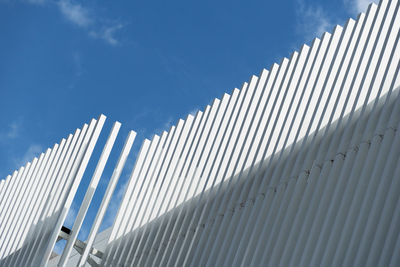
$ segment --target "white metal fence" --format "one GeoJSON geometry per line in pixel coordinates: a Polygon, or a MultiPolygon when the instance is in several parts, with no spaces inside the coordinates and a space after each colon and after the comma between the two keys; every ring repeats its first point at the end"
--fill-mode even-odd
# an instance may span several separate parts
{"type": "MultiPolygon", "coordinates": [[[[167,132],[143,142],[110,234],[106,248],[101,254],[101,266],[400,266],[400,138],[398,130],[400,119],[400,16],[398,0],[382,0],[379,5],[371,4],[365,14],[361,13],[356,20],[349,19],[344,27],[336,26],[333,31],[313,40],[311,46],[304,45],[299,52],[255,76],[241,88],[224,95],[195,115],[180,121],[167,132]]],[[[90,145],[79,145],[85,156],[73,156],[69,151],[86,136],[100,127],[98,122],[71,136],[0,183],[0,266],[45,266],[85,168],[84,158],[90,154],[90,145]],[[53,206],[39,209],[46,212],[36,219],[23,203],[53,206]],[[44,186],[30,187],[31,181],[25,177],[38,177],[44,186]],[[64,177],[50,174],[63,168],[74,170],[64,177]],[[21,235],[18,229],[37,228],[31,236],[21,235]],[[71,158],[79,158],[80,165],[64,163],[71,158]],[[44,199],[52,197],[50,202],[36,201],[43,190],[44,199]],[[52,183],[70,184],[63,191],[52,183]]],[[[82,223],[119,128],[118,122],[113,129],[103,151],[63,253],[59,260],[59,266],[66,266],[82,223]]],[[[135,136],[131,131],[123,149],[85,246],[82,250],[78,266],[84,266],[88,260],[99,227],[135,136]]],[[[89,142],[94,142],[97,138],[94,133],[89,142]]]]}

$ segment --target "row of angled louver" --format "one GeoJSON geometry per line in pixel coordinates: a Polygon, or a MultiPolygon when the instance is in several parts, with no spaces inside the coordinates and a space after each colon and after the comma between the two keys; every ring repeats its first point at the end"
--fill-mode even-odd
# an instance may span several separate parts
{"type": "Polygon", "coordinates": [[[400,51],[399,37],[400,21],[399,2],[384,0],[378,6],[373,4],[355,20],[350,19],[344,28],[337,26],[332,34],[326,33],[319,39],[315,39],[310,47],[306,45],[279,65],[274,64],[270,71],[263,70],[259,77],[255,76],[239,90],[225,95],[194,117],[190,116],[162,135],[144,143],[114,225],[102,265],[107,266],[360,266],[376,266],[399,265],[399,205],[398,201],[400,176],[399,162],[400,138],[397,131],[400,114],[398,95],[400,51]]]}
{"type": "MultiPolygon", "coordinates": [[[[101,260],[96,261],[102,266],[359,266],[400,266],[400,137],[398,129],[400,121],[400,16],[398,0],[382,0],[379,5],[371,4],[365,14],[361,13],[356,20],[350,19],[344,27],[336,26],[334,31],[314,40],[311,46],[304,45],[299,52],[255,76],[239,90],[235,89],[196,114],[180,121],[167,132],[144,141],[140,150],[101,260]]],[[[105,119],[102,115],[98,120],[83,128],[0,183],[0,266],[45,266],[49,258],[105,119]]],[[[119,128],[118,124],[112,130],[87,191],[65,249],[59,260],[59,266],[97,264],[90,252],[105,210],[133,142],[134,134],[130,133],[112,178],[79,261],[70,262],[71,251],[119,128]]]]}

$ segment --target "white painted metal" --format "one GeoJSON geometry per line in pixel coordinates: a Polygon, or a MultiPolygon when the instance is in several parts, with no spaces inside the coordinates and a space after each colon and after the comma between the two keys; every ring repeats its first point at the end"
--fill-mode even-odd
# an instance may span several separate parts
{"type": "MultiPolygon", "coordinates": [[[[0,184],[1,209],[0,214],[2,219],[0,226],[1,230],[0,243],[0,266],[45,266],[66,216],[82,177],[105,120],[105,116],[101,115],[99,120],[93,120],[89,126],[85,124],[81,130],[77,129],[74,135],[69,135],[68,139],[62,139],[60,145],[57,144],[39,157],[34,159],[0,184]]],[[[121,124],[117,122],[113,128],[98,165],[86,195],[85,203],[89,204],[100,178],[103,169],[121,124]]],[[[129,136],[114,177],[118,176],[124,164],[133,142],[135,134],[131,132],[129,136]]],[[[84,218],[88,205],[83,205],[76,222],[77,227],[73,228],[77,233],[84,218]]]]}
{"type": "Polygon", "coordinates": [[[123,234],[117,235],[118,231],[122,231],[123,225],[127,223],[121,222],[128,217],[126,213],[127,212],[128,202],[132,203],[131,199],[133,195],[134,189],[137,192],[140,185],[138,182],[138,175],[142,170],[142,168],[147,158],[151,145],[154,141],[155,136],[152,141],[145,139],[139,152],[139,154],[134,167],[127,185],[125,193],[116,216],[108,242],[111,245],[106,248],[108,249],[105,253],[105,255],[102,262],[106,262],[108,258],[115,252],[116,246],[115,244],[118,237],[119,237],[123,234]]]}
{"type": "MultiPolygon", "coordinates": [[[[36,261],[42,261],[45,250],[44,246],[50,245],[47,241],[50,233],[56,230],[48,226],[50,225],[54,226],[56,217],[59,213],[59,209],[55,207],[59,206],[58,201],[63,198],[62,195],[65,195],[61,188],[66,188],[69,179],[71,179],[73,170],[79,160],[79,156],[83,153],[84,146],[92,132],[95,124],[95,120],[93,120],[89,127],[85,125],[73,150],[61,179],[61,181],[51,181],[54,182],[60,182],[55,187],[49,186],[50,190],[46,190],[42,192],[39,198],[41,203],[40,210],[42,210],[41,214],[35,217],[35,223],[39,222],[37,233],[35,230],[35,235],[30,243],[28,249],[24,253],[20,255],[15,264],[15,266],[32,264],[37,266],[40,264],[36,261]],[[43,206],[42,204],[46,198],[49,201],[43,206]],[[53,216],[49,218],[52,214],[53,216]]],[[[45,184],[49,185],[47,180],[45,184]]]]}
{"type": "MultiPolygon", "coordinates": [[[[214,116],[213,120],[212,125],[218,125],[221,119],[221,117],[224,112],[218,112],[223,111],[227,109],[232,98],[235,98],[236,95],[231,97],[230,95],[225,94],[222,99],[218,107],[218,111],[215,113],[220,115],[214,116]]],[[[189,178],[186,184],[182,184],[182,186],[179,190],[174,189],[178,194],[174,197],[175,201],[175,206],[176,206],[182,203],[182,198],[189,193],[188,190],[188,186],[189,178]]],[[[212,147],[211,142],[212,139],[215,135],[215,131],[210,133],[208,137],[208,141],[203,144],[206,145],[208,149],[212,147]]],[[[142,249],[138,249],[136,253],[141,252],[143,256],[139,259],[147,262],[155,259],[148,254],[147,259],[144,259],[144,256],[142,252],[142,249]]],[[[164,221],[171,218],[163,218],[161,224],[168,224],[164,221]]],[[[194,156],[193,153],[193,149],[190,155],[191,159],[194,156]]],[[[178,176],[179,180],[184,180],[184,177],[178,176]]],[[[159,230],[157,234],[160,238],[161,233],[159,230]]],[[[195,183],[195,180],[191,179],[191,184],[195,183]]],[[[185,168],[185,164],[181,167],[185,168]]],[[[205,149],[201,152],[204,153],[205,149]]],[[[178,172],[182,172],[179,169],[178,172]]],[[[154,245],[158,246],[158,244],[154,244],[154,245]]],[[[211,117],[208,120],[210,121],[211,117]]],[[[200,147],[196,148],[199,149],[200,147]]],[[[186,163],[189,161],[185,162],[186,163]]],[[[154,251],[149,251],[152,252],[154,251]]]]}
{"type": "Polygon", "coordinates": [[[89,253],[92,247],[99,228],[104,216],[112,195],[116,186],[128,156],[134,141],[136,134],[134,131],[130,131],[124,145],[115,168],[112,175],[103,198],[102,203],[101,203],[97,214],[89,234],[86,244],[86,246],[81,256],[78,266],[84,266],[89,255],[89,253]]]}
{"type": "MultiPolygon", "coordinates": [[[[183,150],[179,156],[178,162],[175,169],[173,171],[173,176],[176,176],[180,180],[176,182],[178,183],[173,191],[174,194],[178,190],[178,194],[175,198],[173,196],[166,200],[168,202],[164,209],[171,210],[170,204],[174,203],[174,209],[177,204],[181,203],[176,201],[178,201],[178,197],[183,194],[182,190],[177,188],[179,188],[179,183],[181,184],[181,188],[184,186],[185,180],[183,177],[178,176],[175,174],[182,171],[188,159],[192,157],[193,153],[188,154],[190,151],[193,152],[192,148],[194,141],[194,139],[198,129],[198,127],[202,118],[202,112],[198,112],[194,120],[193,125],[191,128],[185,143],[182,143],[183,147],[182,148],[183,150]]],[[[147,248],[148,254],[152,253],[158,249],[153,247],[153,249],[149,248],[149,242],[152,242],[151,247],[159,245],[155,240],[159,239],[161,232],[159,228],[151,232],[147,238],[146,243],[143,250],[147,248]],[[154,232],[157,231],[157,233],[154,232]]],[[[166,224],[165,220],[169,219],[169,216],[163,216],[161,225],[166,224]]],[[[153,258],[149,255],[147,259],[153,258]]],[[[159,211],[160,214],[165,213],[165,211],[162,213],[159,211]]],[[[142,258],[143,260],[143,253],[142,258]]]]}
{"type": "MultiPolygon", "coordinates": [[[[32,178],[34,183],[30,190],[29,194],[27,197],[27,201],[23,211],[21,213],[22,222],[18,230],[15,230],[18,234],[16,238],[13,242],[15,242],[16,247],[14,248],[17,249],[22,248],[24,242],[32,221],[31,216],[36,213],[31,213],[35,210],[31,206],[31,210],[29,210],[30,203],[37,203],[37,197],[36,193],[41,190],[39,189],[42,187],[41,182],[43,180],[42,177],[37,177],[35,174],[32,178]],[[17,242],[15,241],[20,240],[17,242]]],[[[57,175],[60,167],[65,158],[66,153],[70,146],[73,138],[73,135],[70,134],[68,138],[65,143],[64,147],[58,161],[57,166],[53,170],[49,177],[53,177],[57,175]]],[[[10,263],[13,258],[9,259],[8,263],[10,263]]],[[[61,144],[64,142],[62,140],[61,144]]]]}
{"type": "MultiPolygon", "coordinates": [[[[73,176],[70,182],[66,184],[66,188],[68,188],[68,193],[70,194],[61,197],[62,201],[62,206],[58,217],[53,227],[54,227],[47,241],[47,246],[44,246],[44,254],[41,259],[39,257],[38,261],[41,263],[37,266],[45,267],[49,259],[54,246],[57,240],[59,233],[64,222],[77,190],[81,179],[83,175],[96,143],[101,131],[106,118],[104,115],[100,115],[97,121],[92,134],[87,141],[87,147],[84,140],[85,149],[81,159],[79,159],[79,166],[76,164],[73,168],[73,176]]],[[[42,237],[41,240],[45,240],[42,237]]],[[[34,259],[33,262],[37,262],[34,259]]],[[[40,248],[40,242],[39,245],[40,248]]]]}
{"type": "MultiPolygon", "coordinates": [[[[353,245],[363,240],[365,253],[355,251],[352,255],[359,266],[366,262],[370,243],[361,233],[367,227],[372,230],[374,223],[367,223],[369,207],[374,204],[372,196],[364,199],[365,191],[373,195],[378,191],[378,179],[374,178],[372,185],[357,187],[361,179],[370,179],[394,170],[381,164],[393,138],[388,135],[381,140],[376,133],[387,126],[388,113],[393,107],[393,96],[388,93],[397,88],[395,80],[399,58],[397,38],[399,30],[398,1],[383,1],[378,5],[371,5],[366,14],[361,14],[356,21],[350,19],[344,29],[336,27],[332,35],[325,33],[321,40],[316,39],[310,49],[306,46],[289,61],[283,61],[281,66],[274,65],[270,72],[261,73],[259,84],[251,80],[248,91],[239,94],[237,107],[225,116],[218,109],[213,118],[219,116],[221,130],[215,130],[218,125],[204,128],[201,132],[199,147],[187,167],[176,158],[171,158],[169,165],[188,170],[181,173],[190,183],[180,188],[176,182],[181,176],[166,172],[163,176],[170,181],[159,188],[163,200],[170,198],[179,199],[183,192],[190,190],[189,197],[184,196],[182,204],[169,209],[170,201],[142,227],[125,231],[124,252],[128,245],[135,255],[114,250],[111,260],[102,263],[109,266],[113,264],[143,266],[202,266],[295,265],[299,263],[305,266],[332,263],[338,238],[345,237],[352,238],[353,245]],[[335,235],[344,227],[339,221],[348,218],[358,219],[360,227],[354,234],[335,235]],[[204,147],[205,143],[212,143],[212,149],[204,147]],[[356,211],[349,217],[348,209],[356,211]]],[[[184,144],[188,141],[183,137],[176,142],[184,144]]],[[[386,178],[386,185],[386,192],[391,178],[386,178]]],[[[346,252],[346,244],[339,247],[346,252]]],[[[348,230],[354,229],[349,222],[348,230]]],[[[392,152],[396,161],[397,152],[392,152]]]]}
{"type": "MultiPolygon", "coordinates": [[[[39,190],[38,194],[36,194],[34,203],[35,203],[31,214],[28,218],[27,226],[30,226],[32,229],[28,228],[28,236],[23,248],[19,251],[12,257],[10,266],[20,266],[24,264],[29,265],[26,263],[26,259],[34,248],[36,241],[38,237],[42,236],[44,229],[42,220],[46,219],[46,216],[48,208],[53,203],[50,203],[51,197],[45,195],[47,187],[43,185],[45,184],[46,180],[44,176],[38,176],[42,178],[41,179],[39,185],[39,190]],[[45,200],[49,200],[45,204],[45,200]]],[[[66,165],[70,163],[71,151],[76,150],[82,140],[85,133],[86,133],[87,125],[84,125],[81,132],[79,129],[75,132],[74,138],[67,154],[66,160],[63,161],[62,169],[56,179],[65,179],[65,172],[69,172],[69,167],[66,165]]],[[[61,190],[60,186],[57,186],[58,189],[61,190]]],[[[47,193],[51,195],[53,193],[49,192],[47,193]]],[[[50,216],[53,214],[49,212],[50,216]]]]}
{"type": "MultiPolygon", "coordinates": [[[[383,0],[377,5],[373,4],[355,20],[350,19],[344,27],[336,26],[332,32],[315,39],[310,47],[304,45],[299,52],[255,76],[239,90],[235,89],[231,95],[226,94],[194,117],[190,115],[168,131],[143,142],[108,239],[108,243],[101,260],[101,266],[375,266],[396,266],[400,260],[397,251],[400,247],[400,183],[399,179],[400,137],[398,131],[400,123],[400,18],[399,0],[383,0]]],[[[23,247],[6,260],[7,266],[45,266],[87,163],[85,156],[89,141],[94,143],[99,131],[93,134],[94,123],[70,144],[69,139],[19,170],[0,184],[0,218],[11,218],[3,224],[0,219],[0,255],[7,255],[23,247]],[[42,222],[35,233],[19,235],[16,230],[42,222]],[[28,189],[32,182],[25,179],[31,176],[39,177],[40,188],[28,189]],[[38,216],[23,207],[36,199],[34,209],[42,212],[38,216]],[[60,173],[53,182],[41,177],[50,173],[60,173]]],[[[107,206],[134,139],[125,145],[102,202],[78,266],[85,266],[107,206]]],[[[68,258],[107,159],[101,158],[84,201],[79,213],[59,266],[68,266],[68,258]]]]}
{"type": "MultiPolygon", "coordinates": [[[[91,202],[94,195],[108,159],[121,126],[121,123],[115,122],[105,145],[89,185],[75,220],[69,238],[61,256],[58,266],[65,267],[70,256],[74,245],[76,241],[77,237],[88,210],[91,202]]],[[[99,135],[101,128],[103,126],[100,126],[99,135]]]]}
{"type": "MultiPolygon", "coordinates": [[[[121,216],[121,220],[119,224],[114,223],[114,227],[111,234],[109,241],[110,245],[105,252],[105,256],[101,262],[105,263],[113,258],[115,254],[120,253],[121,247],[122,238],[125,233],[130,231],[127,229],[128,219],[132,222],[131,216],[133,209],[139,207],[138,200],[142,191],[146,181],[145,176],[147,173],[148,168],[154,157],[156,153],[156,149],[160,141],[160,136],[155,135],[150,144],[147,140],[142,147],[141,152],[144,156],[142,161],[140,155],[134,169],[133,169],[129,184],[126,192],[132,191],[131,195],[125,194],[125,197],[122,201],[120,212],[125,210],[127,212],[121,216]],[[128,208],[124,209],[124,205],[128,205],[128,208]]],[[[165,142],[166,133],[164,132],[162,136],[161,143],[165,142]]],[[[118,221],[118,214],[117,219],[118,221]]]]}

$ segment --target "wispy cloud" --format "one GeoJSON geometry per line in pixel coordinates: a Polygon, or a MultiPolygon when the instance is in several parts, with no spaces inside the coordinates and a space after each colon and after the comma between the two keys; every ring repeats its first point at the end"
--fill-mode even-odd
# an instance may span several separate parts
{"type": "Polygon", "coordinates": [[[334,24],[331,19],[323,9],[321,6],[314,6],[308,5],[302,0],[298,0],[297,3],[296,14],[297,12],[297,31],[300,35],[304,36],[306,40],[310,40],[317,36],[321,36],[324,32],[331,31],[333,28],[334,24]]]}
{"type": "Polygon", "coordinates": [[[90,31],[89,34],[92,37],[96,39],[102,39],[111,45],[116,45],[120,44],[119,40],[115,37],[116,32],[123,28],[124,26],[121,24],[117,24],[115,25],[104,27],[101,29],[97,31],[90,31]]]}
{"type": "Polygon", "coordinates": [[[129,177],[124,184],[120,186],[116,192],[114,192],[114,196],[107,209],[107,215],[102,223],[101,230],[105,229],[111,226],[113,223],[119,208],[121,202],[125,193],[126,188],[129,181],[129,177]]]}
{"type": "MultiPolygon", "coordinates": [[[[43,152],[43,148],[40,144],[34,143],[29,146],[25,151],[23,148],[22,152],[15,152],[15,149],[9,149],[17,144],[21,144],[21,141],[26,137],[24,134],[23,119],[20,118],[15,120],[2,130],[0,130],[0,146],[4,154],[8,156],[4,159],[7,163],[8,168],[13,169],[17,169],[29,162],[30,162],[42,152],[43,152]]],[[[2,179],[5,174],[1,172],[0,176],[2,179]]]]}
{"type": "Polygon", "coordinates": [[[59,9],[61,13],[67,20],[76,25],[80,27],[88,27],[93,21],[90,16],[90,13],[88,9],[77,3],[74,3],[68,0],[62,0],[58,2],[59,9]]]}
{"type": "Polygon", "coordinates": [[[195,117],[200,109],[201,108],[196,108],[192,109],[189,113],[191,115],[194,117],[195,117]]]}
{"type": "Polygon", "coordinates": [[[75,51],[72,55],[72,57],[74,65],[75,71],[75,75],[79,77],[80,76],[85,72],[82,61],[82,57],[80,53],[76,52],[75,51]]]}
{"type": "Polygon", "coordinates": [[[89,36],[95,39],[100,39],[113,46],[120,44],[120,41],[116,37],[116,33],[124,27],[124,25],[120,23],[116,22],[111,22],[108,20],[104,20],[96,16],[95,12],[87,7],[85,7],[78,3],[74,2],[70,0],[62,0],[58,2],[58,6],[61,13],[68,21],[81,28],[88,31],[89,36]]]}
{"type": "Polygon", "coordinates": [[[162,126],[154,130],[154,133],[161,135],[165,131],[170,131],[170,129],[174,124],[174,122],[173,117],[170,116],[162,125],[162,126]]]}
{"type": "Polygon", "coordinates": [[[377,0],[344,0],[344,4],[348,7],[356,14],[361,13],[359,12],[364,12],[366,11],[369,4],[373,2],[376,3],[380,2],[377,0]]]}
{"type": "Polygon", "coordinates": [[[12,122],[6,129],[6,130],[2,132],[0,132],[0,138],[1,142],[7,142],[18,137],[20,134],[21,128],[22,126],[20,120],[19,120],[12,122]]]}
{"type": "Polygon", "coordinates": [[[117,32],[125,26],[120,23],[113,23],[107,22],[107,25],[104,24],[101,19],[95,16],[95,12],[86,7],[84,7],[80,4],[69,0],[62,0],[58,2],[59,10],[66,19],[77,26],[88,30],[88,35],[93,38],[103,40],[107,43],[114,46],[120,44],[120,41],[116,37],[117,32]]]}
{"type": "Polygon", "coordinates": [[[44,4],[48,1],[46,0],[26,0],[28,3],[40,5],[44,4]]]}
{"type": "Polygon", "coordinates": [[[41,145],[37,144],[33,144],[29,146],[28,149],[22,157],[15,157],[13,161],[16,168],[18,168],[23,165],[24,165],[28,162],[32,161],[34,157],[37,157],[42,151],[43,153],[43,148],[41,145]]]}
{"type": "Polygon", "coordinates": [[[125,25],[117,21],[114,21],[100,17],[96,14],[95,9],[89,7],[76,1],[72,0],[59,0],[54,2],[47,0],[23,0],[23,2],[34,5],[45,6],[55,6],[59,11],[65,20],[81,29],[86,31],[89,36],[95,39],[100,39],[113,46],[115,46],[121,43],[121,41],[117,39],[116,35],[125,25]]]}

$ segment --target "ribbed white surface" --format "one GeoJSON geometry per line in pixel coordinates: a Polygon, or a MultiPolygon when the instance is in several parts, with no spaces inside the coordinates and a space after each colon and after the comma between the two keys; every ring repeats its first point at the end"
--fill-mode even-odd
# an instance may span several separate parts
{"type": "Polygon", "coordinates": [[[77,129],[75,133],[69,135],[67,139],[62,139],[60,143],[40,155],[39,159],[35,158],[6,179],[0,190],[0,266],[44,266],[48,259],[71,204],[70,199],[74,197],[76,191],[86,167],[85,161],[91,156],[92,148],[95,144],[106,117],[102,115],[98,120],[93,119],[88,127],[86,123],[81,129],[77,129]]]}
{"type": "Polygon", "coordinates": [[[186,120],[181,120],[167,132],[143,143],[113,227],[102,266],[345,266],[399,266],[400,230],[400,166],[400,137],[397,130],[400,122],[399,77],[400,48],[399,39],[400,17],[398,0],[383,0],[379,5],[371,4],[366,14],[360,14],[356,21],[350,19],[344,28],[337,26],[332,34],[326,33],[319,39],[315,39],[310,47],[305,45],[289,59],[283,59],[280,65],[274,64],[269,71],[263,70],[259,77],[254,76],[243,87],[223,96],[194,117],[189,115],[186,120]]]}
{"type": "MultiPolygon", "coordinates": [[[[379,5],[373,4],[355,20],[350,19],[344,27],[337,26],[334,30],[293,53],[291,57],[251,78],[249,82],[218,99],[194,116],[181,120],[167,132],[143,142],[113,226],[107,233],[108,243],[101,241],[105,248],[101,266],[376,266],[400,266],[400,137],[398,129],[400,122],[400,16],[398,0],[382,0],[379,5]]],[[[101,116],[62,141],[0,182],[0,266],[46,266],[106,117],[101,116]]],[[[71,236],[58,266],[85,265],[101,222],[134,140],[136,134],[130,131],[88,238],[89,245],[80,258],[71,252],[120,127],[116,122],[104,148],[73,227],[71,236]]]]}

